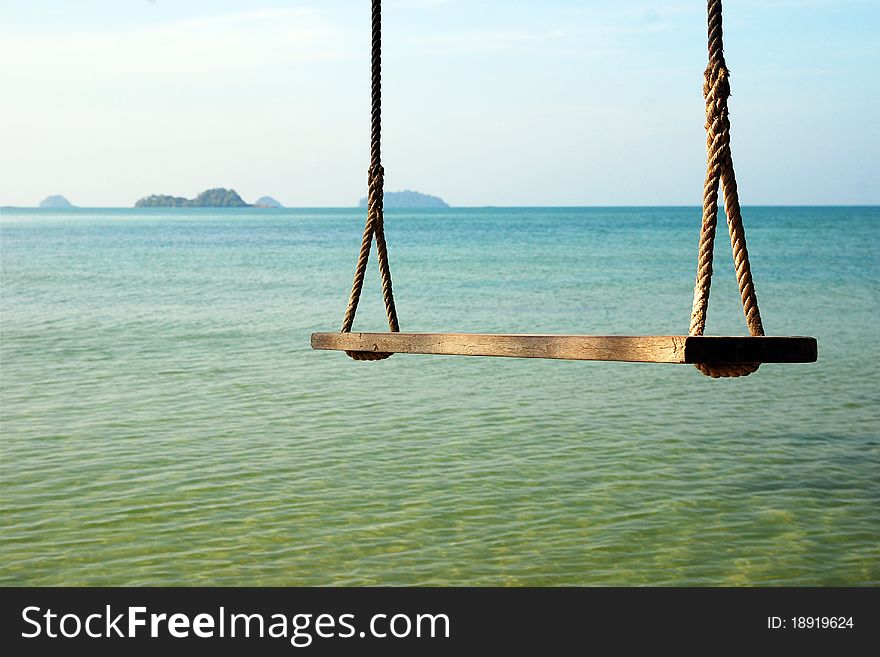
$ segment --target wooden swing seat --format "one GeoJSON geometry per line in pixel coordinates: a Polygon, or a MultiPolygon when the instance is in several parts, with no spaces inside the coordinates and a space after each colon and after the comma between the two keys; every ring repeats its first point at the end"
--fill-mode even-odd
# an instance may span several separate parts
{"type": "Polygon", "coordinates": [[[389,353],[399,353],[577,360],[669,363],[679,364],[808,363],[817,361],[817,341],[813,337],[743,336],[615,336],[534,334],[414,333],[386,332],[369,333],[357,332],[318,332],[311,335],[311,345],[313,349],[389,353]]]}
{"type": "Polygon", "coordinates": [[[708,65],[705,70],[703,91],[706,104],[707,170],[703,193],[703,209],[693,307],[688,335],[654,336],[517,335],[456,333],[399,333],[385,234],[383,209],[384,175],[380,154],[381,114],[381,0],[372,0],[371,116],[370,167],[368,171],[367,217],[350,295],[340,332],[312,333],[311,344],[313,349],[345,351],[354,360],[382,360],[396,353],[690,364],[712,378],[746,376],[756,371],[761,363],[807,363],[817,361],[816,338],[765,336],[754,288],[730,149],[729,93],[729,75],[723,55],[721,1],[708,1],[708,65]],[[719,193],[723,192],[736,276],[749,336],[704,336],[713,264],[719,193]],[[389,331],[378,333],[351,332],[362,289],[373,240],[375,244],[389,331]]]}

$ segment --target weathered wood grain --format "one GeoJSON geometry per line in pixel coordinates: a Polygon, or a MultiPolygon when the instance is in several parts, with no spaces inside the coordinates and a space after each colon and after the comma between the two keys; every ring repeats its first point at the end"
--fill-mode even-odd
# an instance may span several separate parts
{"type": "Polygon", "coordinates": [[[814,362],[817,357],[817,341],[811,337],[687,336],[613,336],[482,334],[458,333],[333,333],[312,333],[311,344],[314,349],[452,355],[642,362],[675,363],[814,362]]]}

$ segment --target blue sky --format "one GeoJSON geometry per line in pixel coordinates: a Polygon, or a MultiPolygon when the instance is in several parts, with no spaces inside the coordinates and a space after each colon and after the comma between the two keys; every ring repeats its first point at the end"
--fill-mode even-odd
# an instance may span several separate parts
{"type": "MultiPolygon", "coordinates": [[[[364,195],[368,157],[369,73],[369,1],[269,2],[220,0],[1,0],[0,11],[0,203],[30,206],[57,192],[81,206],[131,206],[139,197],[156,192],[192,196],[210,186],[234,187],[249,202],[266,193],[292,206],[348,206],[364,195]]],[[[414,189],[439,195],[454,205],[696,205],[700,203],[705,162],[701,85],[706,56],[704,2],[385,0],[384,157],[387,190],[414,189]]],[[[725,4],[725,44],[733,91],[731,106],[733,150],[743,204],[880,204],[880,45],[880,2],[852,0],[729,0],[725,4]]]]}

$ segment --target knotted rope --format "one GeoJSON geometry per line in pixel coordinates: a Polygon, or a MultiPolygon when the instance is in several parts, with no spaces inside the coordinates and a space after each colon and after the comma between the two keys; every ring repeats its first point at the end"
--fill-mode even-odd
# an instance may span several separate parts
{"type": "MultiPolygon", "coordinates": [[[[392,283],[384,230],[383,201],[384,170],[381,164],[380,142],[381,138],[381,0],[372,0],[372,14],[371,101],[371,160],[368,172],[368,206],[367,217],[352,287],[341,330],[344,334],[351,331],[362,289],[373,237],[375,237],[383,295],[390,332],[398,332],[399,328],[392,288],[392,283]]],[[[347,355],[356,360],[379,360],[387,358],[393,354],[385,352],[346,351],[347,355]]]]}
{"type": "MultiPolygon", "coordinates": [[[[698,268],[689,334],[698,336],[704,334],[713,266],[714,242],[717,222],[719,181],[722,189],[738,284],[747,325],[751,336],[762,336],[764,332],[753,284],[730,147],[730,125],[727,99],[730,94],[729,77],[723,54],[722,27],[722,0],[708,0],[708,65],[705,71],[703,92],[706,103],[707,170],[704,188],[702,225],[699,246],[698,268]]],[[[702,373],[713,378],[746,376],[757,370],[759,363],[695,365],[702,373]]]]}

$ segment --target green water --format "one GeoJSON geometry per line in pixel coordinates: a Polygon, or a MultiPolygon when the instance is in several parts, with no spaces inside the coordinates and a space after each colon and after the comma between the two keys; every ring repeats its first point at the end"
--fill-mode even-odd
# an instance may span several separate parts
{"type": "MultiPolygon", "coordinates": [[[[744,380],[711,381],[689,366],[398,356],[379,363],[354,363],[339,353],[310,351],[308,333],[339,327],[364,219],[357,210],[113,210],[41,211],[2,210],[0,291],[1,583],[41,585],[261,585],[880,584],[880,208],[747,208],[745,216],[758,294],[768,333],[812,335],[819,339],[818,364],[767,366],[744,380]]],[[[404,330],[658,334],[687,332],[692,295],[699,209],[486,209],[388,214],[388,233],[401,325],[404,330]]],[[[720,233],[708,331],[718,333],[745,331],[727,244],[720,233]]],[[[371,267],[356,327],[382,329],[383,318],[376,272],[371,267]]]]}

